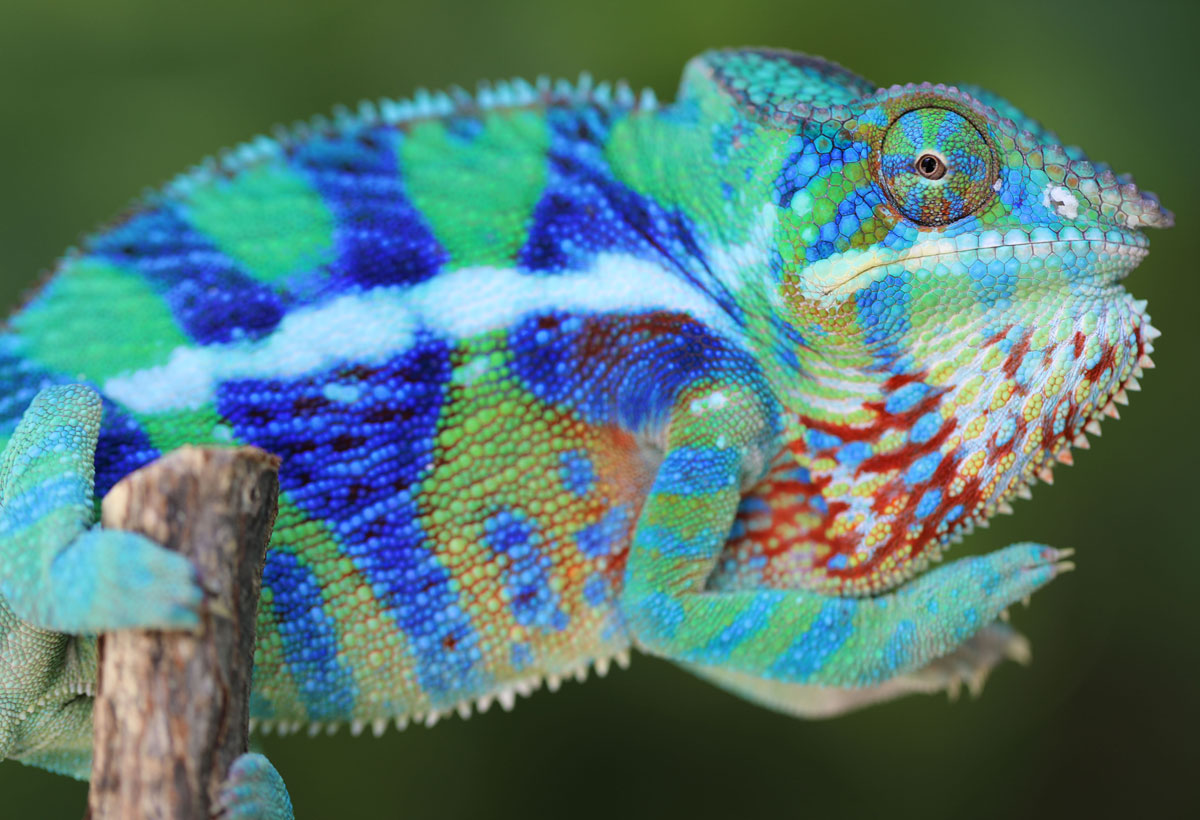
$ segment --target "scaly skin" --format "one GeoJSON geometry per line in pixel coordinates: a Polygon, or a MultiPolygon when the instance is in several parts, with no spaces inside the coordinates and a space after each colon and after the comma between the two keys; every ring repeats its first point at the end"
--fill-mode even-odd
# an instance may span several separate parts
{"type": "MultiPolygon", "coordinates": [[[[265,568],[252,706],[256,721],[281,729],[417,720],[488,705],[638,649],[670,658],[751,699],[796,715],[830,715],[910,692],[977,684],[997,661],[1027,656],[1025,641],[997,618],[1069,566],[1062,551],[1027,543],[918,575],[948,544],[1025,492],[1134,387],[1157,334],[1120,281],[1147,253],[1141,229],[1172,224],[1156,201],[986,91],[927,85],[880,89],[829,62],[781,51],[710,52],[688,64],[678,101],[663,107],[622,87],[512,84],[373,107],[245,146],[180,178],[66,257],[0,337],[0,434],[11,439],[0,466],[0,589],[12,610],[0,609],[0,754],[85,777],[94,645],[73,635],[126,625],[187,626],[196,598],[188,572],[148,543],[94,529],[93,479],[99,495],[129,471],[182,444],[254,444],[282,456],[280,515],[265,568]]],[[[227,789],[229,817],[290,816],[279,778],[262,758],[245,758],[227,789]]]]}

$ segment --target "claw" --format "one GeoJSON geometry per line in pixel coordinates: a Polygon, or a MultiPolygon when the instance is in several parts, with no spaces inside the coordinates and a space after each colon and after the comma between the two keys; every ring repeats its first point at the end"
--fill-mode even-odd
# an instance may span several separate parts
{"type": "Polygon", "coordinates": [[[1031,646],[1028,640],[1020,634],[1014,633],[1013,640],[1005,647],[1005,656],[1023,666],[1027,666],[1031,663],[1032,657],[1031,646]]]}

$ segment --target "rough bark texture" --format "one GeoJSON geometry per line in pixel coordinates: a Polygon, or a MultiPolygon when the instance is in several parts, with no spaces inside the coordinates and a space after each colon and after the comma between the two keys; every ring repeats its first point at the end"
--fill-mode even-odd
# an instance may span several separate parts
{"type": "Polygon", "coordinates": [[[278,459],[255,448],[209,449],[185,447],[124,478],[102,501],[103,526],[136,531],[193,560],[206,595],[201,628],[197,633],[128,630],[101,636],[99,684],[94,713],[94,755],[88,815],[94,820],[137,820],[141,818],[208,820],[228,767],[246,748],[256,615],[265,550],[276,515],[278,459]]]}

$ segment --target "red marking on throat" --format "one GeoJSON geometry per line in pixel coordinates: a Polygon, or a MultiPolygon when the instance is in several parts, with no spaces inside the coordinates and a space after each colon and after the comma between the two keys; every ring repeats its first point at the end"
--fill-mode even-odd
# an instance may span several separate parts
{"type": "Polygon", "coordinates": [[[1026,333],[1010,351],[1002,367],[1004,373],[1010,379],[1014,379],[1023,359],[1030,349],[1030,336],[1026,333]]]}

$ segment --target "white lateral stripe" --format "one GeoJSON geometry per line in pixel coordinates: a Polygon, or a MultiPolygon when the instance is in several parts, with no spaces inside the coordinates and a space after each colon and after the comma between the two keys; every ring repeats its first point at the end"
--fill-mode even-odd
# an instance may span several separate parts
{"type": "Polygon", "coordinates": [[[595,313],[665,310],[687,313],[722,334],[736,338],[737,326],[715,301],[660,266],[627,255],[602,254],[589,270],[545,275],[522,273],[512,269],[481,266],[448,271],[415,286],[388,286],[343,296],[289,313],[270,335],[260,340],[175,349],[165,364],[111,377],[103,386],[104,394],[138,413],[155,413],[198,408],[211,401],[218,383],[241,379],[289,379],[325,370],[343,362],[378,364],[408,349],[422,328],[452,343],[493,330],[511,327],[526,315],[553,310],[595,313]]]}

